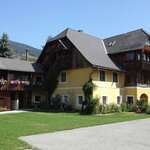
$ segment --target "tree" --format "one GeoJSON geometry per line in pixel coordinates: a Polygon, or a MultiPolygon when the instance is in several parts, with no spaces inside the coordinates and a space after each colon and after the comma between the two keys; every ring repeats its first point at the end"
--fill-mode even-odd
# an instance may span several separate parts
{"type": "Polygon", "coordinates": [[[2,57],[11,58],[13,54],[13,51],[10,44],[9,45],[8,35],[5,33],[3,33],[2,38],[0,40],[0,57],[2,57]]]}

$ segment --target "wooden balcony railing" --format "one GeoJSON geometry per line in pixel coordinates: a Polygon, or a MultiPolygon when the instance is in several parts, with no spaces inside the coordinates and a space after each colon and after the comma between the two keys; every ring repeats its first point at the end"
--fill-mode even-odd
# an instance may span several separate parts
{"type": "Polygon", "coordinates": [[[14,80],[10,81],[4,80],[0,80],[0,90],[4,90],[15,91],[21,91],[30,90],[34,90],[38,91],[36,90],[41,90],[41,84],[42,86],[41,82],[32,82],[32,83],[29,81],[24,81],[14,80]]]}
{"type": "Polygon", "coordinates": [[[126,62],[124,63],[124,67],[129,70],[136,69],[140,69],[140,68],[147,71],[150,71],[150,61],[146,61],[142,60],[144,61],[132,61],[126,62]]]}
{"type": "Polygon", "coordinates": [[[147,70],[145,71],[150,71],[150,61],[143,61],[142,64],[142,69],[147,70]]]}

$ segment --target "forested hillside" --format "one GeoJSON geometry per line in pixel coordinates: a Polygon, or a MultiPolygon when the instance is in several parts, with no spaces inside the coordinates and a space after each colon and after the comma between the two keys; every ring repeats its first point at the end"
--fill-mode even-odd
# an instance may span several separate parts
{"type": "Polygon", "coordinates": [[[29,55],[31,56],[38,57],[40,55],[41,51],[41,50],[28,45],[16,42],[12,41],[9,41],[9,43],[10,43],[12,48],[15,53],[15,55],[19,56],[23,56],[25,53],[27,48],[29,51],[29,55]]]}

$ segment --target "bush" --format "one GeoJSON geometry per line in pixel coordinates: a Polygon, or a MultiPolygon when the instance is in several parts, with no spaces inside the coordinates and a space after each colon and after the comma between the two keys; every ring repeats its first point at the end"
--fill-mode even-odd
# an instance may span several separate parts
{"type": "Polygon", "coordinates": [[[102,114],[105,114],[110,113],[110,110],[108,105],[103,105],[101,111],[102,114]]]}
{"type": "Polygon", "coordinates": [[[116,108],[116,112],[117,112],[121,113],[122,111],[122,110],[121,106],[117,106],[116,108]]]}
{"type": "Polygon", "coordinates": [[[126,103],[122,103],[121,106],[121,111],[123,112],[127,112],[127,104],[126,103]]]}
{"type": "Polygon", "coordinates": [[[100,110],[99,105],[99,100],[98,99],[95,99],[88,101],[86,105],[84,105],[84,106],[81,110],[81,114],[98,114],[99,112],[99,108],[100,110]]]}
{"type": "Polygon", "coordinates": [[[104,114],[109,113],[122,112],[121,106],[117,106],[116,104],[112,103],[107,105],[102,105],[100,106],[101,110],[100,108],[100,113],[104,114]]]}
{"type": "Polygon", "coordinates": [[[71,111],[73,110],[73,109],[72,105],[68,104],[70,105],[65,105],[64,107],[64,111],[68,111],[66,112],[71,111]]]}
{"type": "Polygon", "coordinates": [[[61,106],[61,96],[60,95],[56,95],[56,96],[53,101],[52,108],[55,110],[60,110],[61,106]]]}
{"type": "Polygon", "coordinates": [[[149,114],[150,114],[150,104],[147,105],[146,113],[149,114]]]}
{"type": "Polygon", "coordinates": [[[142,100],[138,100],[140,101],[137,101],[137,108],[138,106],[137,112],[142,113],[146,112],[147,110],[148,105],[147,101],[142,100]]]}

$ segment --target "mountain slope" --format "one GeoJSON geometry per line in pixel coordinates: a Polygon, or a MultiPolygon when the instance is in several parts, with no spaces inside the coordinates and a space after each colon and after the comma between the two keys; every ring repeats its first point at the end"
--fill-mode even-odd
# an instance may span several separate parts
{"type": "Polygon", "coordinates": [[[12,45],[11,46],[15,53],[15,55],[20,56],[24,55],[26,51],[27,48],[29,51],[29,55],[31,56],[38,57],[40,55],[41,51],[41,50],[28,45],[22,43],[11,41],[8,42],[12,45]]]}

